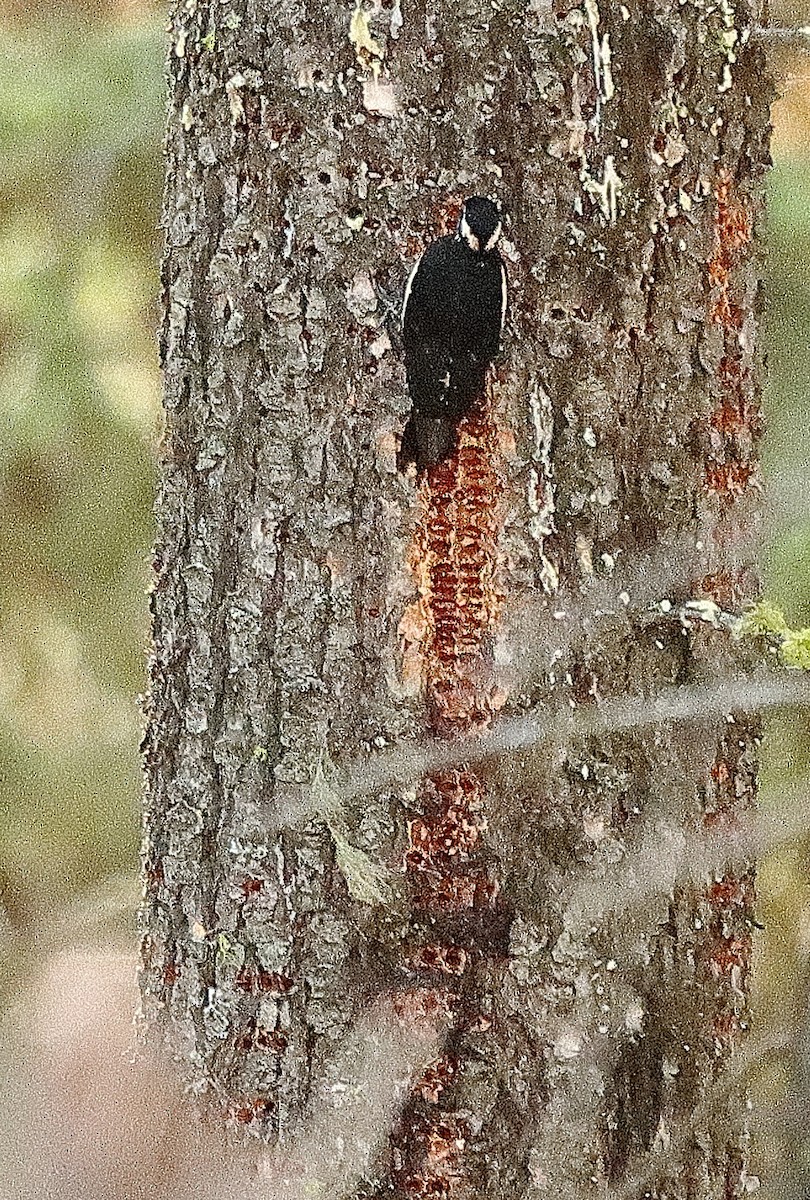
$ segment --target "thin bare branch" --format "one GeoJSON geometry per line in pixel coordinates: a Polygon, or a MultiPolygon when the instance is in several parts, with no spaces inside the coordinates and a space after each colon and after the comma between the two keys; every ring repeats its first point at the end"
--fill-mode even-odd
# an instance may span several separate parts
{"type": "Polygon", "coordinates": [[[673,891],[676,884],[691,881],[698,885],[729,870],[732,863],[739,863],[764,855],[780,845],[805,835],[810,827],[810,781],[806,781],[787,791],[782,790],[778,807],[764,802],[764,811],[752,812],[746,823],[726,832],[715,832],[702,838],[690,837],[681,827],[661,828],[655,808],[647,816],[647,831],[639,844],[606,879],[581,878],[574,883],[569,902],[570,926],[585,929],[609,912],[642,911],[646,901],[673,891]]]}
{"type": "Polygon", "coordinates": [[[749,39],[768,44],[784,46],[810,52],[810,26],[795,27],[775,26],[754,26],[749,39]]]}
{"type": "MultiPolygon", "coordinates": [[[[784,675],[761,679],[741,678],[714,685],[673,686],[662,690],[653,696],[605,700],[594,708],[554,713],[547,709],[534,710],[524,715],[501,719],[496,728],[448,742],[434,739],[395,747],[348,764],[336,781],[336,789],[344,804],[384,789],[410,784],[425,774],[499,755],[537,750],[570,743],[580,738],[696,720],[721,719],[735,711],[742,713],[810,706],[810,681],[802,675],[784,675]]],[[[307,812],[306,795],[301,791],[299,817],[307,812]]]]}

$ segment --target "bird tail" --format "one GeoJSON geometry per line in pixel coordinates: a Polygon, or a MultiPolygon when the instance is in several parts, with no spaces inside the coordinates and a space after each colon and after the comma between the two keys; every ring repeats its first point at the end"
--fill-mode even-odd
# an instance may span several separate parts
{"type": "Polygon", "coordinates": [[[409,463],[414,462],[419,474],[449,457],[455,445],[456,422],[445,417],[433,418],[411,415],[405,427],[398,457],[398,468],[403,471],[409,463]]]}

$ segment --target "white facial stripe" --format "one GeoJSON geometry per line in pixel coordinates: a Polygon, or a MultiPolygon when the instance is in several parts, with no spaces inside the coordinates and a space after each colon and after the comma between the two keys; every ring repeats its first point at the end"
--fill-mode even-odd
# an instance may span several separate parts
{"type": "Polygon", "coordinates": [[[461,235],[473,251],[478,252],[479,248],[479,240],[471,231],[466,219],[466,216],[462,216],[460,227],[461,235]]]}
{"type": "Polygon", "coordinates": [[[401,326],[404,325],[405,313],[412,288],[415,277],[421,262],[421,255],[420,258],[413,267],[408,279],[405,290],[401,314],[401,326]]]}
{"type": "Polygon", "coordinates": [[[488,252],[492,250],[499,239],[502,229],[502,224],[499,222],[494,232],[485,244],[485,250],[488,252]]]}

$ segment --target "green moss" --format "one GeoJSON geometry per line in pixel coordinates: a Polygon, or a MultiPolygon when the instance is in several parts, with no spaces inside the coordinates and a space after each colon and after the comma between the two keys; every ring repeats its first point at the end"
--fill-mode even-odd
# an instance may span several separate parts
{"type": "Polygon", "coordinates": [[[788,625],[783,611],[770,601],[765,600],[754,606],[743,618],[741,629],[743,636],[759,637],[764,638],[775,648],[780,664],[789,668],[803,670],[810,670],[810,628],[791,629],[788,625]]]}
{"type": "Polygon", "coordinates": [[[784,613],[776,605],[769,601],[762,600],[746,613],[743,619],[742,634],[750,636],[782,636],[788,629],[784,613]]]}
{"type": "Polygon", "coordinates": [[[218,964],[222,966],[230,965],[239,968],[244,964],[245,954],[244,946],[239,942],[231,940],[224,932],[220,932],[216,939],[216,959],[218,964]]]}
{"type": "Polygon", "coordinates": [[[780,657],[785,666],[803,670],[810,670],[810,628],[804,628],[800,630],[788,630],[780,650],[780,657]]]}

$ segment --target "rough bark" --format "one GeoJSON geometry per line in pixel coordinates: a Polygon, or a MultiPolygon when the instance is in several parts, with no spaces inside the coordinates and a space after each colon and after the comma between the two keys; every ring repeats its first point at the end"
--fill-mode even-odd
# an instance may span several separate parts
{"type": "Polygon", "coordinates": [[[144,1016],[221,1118],[270,1141],[290,1141],[303,1114],[331,1101],[359,1015],[372,1009],[405,1026],[430,1023],[441,1043],[351,1194],[565,1198],[646,1183],[657,1195],[729,1198],[746,1189],[744,1107],[739,1088],[706,1102],[746,1029],[754,876],[745,861],[660,894],[637,911],[581,904],[655,834],[665,846],[737,825],[754,799],[757,725],[744,717],[579,739],[548,755],[468,765],[342,806],[334,780],[382,747],[425,737],[454,738],[530,708],[575,709],[734,673],[738,656],[711,603],[735,612],[756,590],[752,545],[758,498],[760,276],[756,254],[769,126],[767,71],[748,35],[756,14],[748,5],[501,3],[342,6],[209,0],[176,6],[171,34],[163,342],[167,427],[153,593],[154,649],[145,754],[148,774],[142,988],[144,1016]],[[396,321],[405,274],[426,240],[452,227],[460,199],[478,191],[503,197],[509,208],[510,330],[487,397],[463,429],[458,454],[420,487],[395,471],[395,447],[408,408],[396,321]]]}

